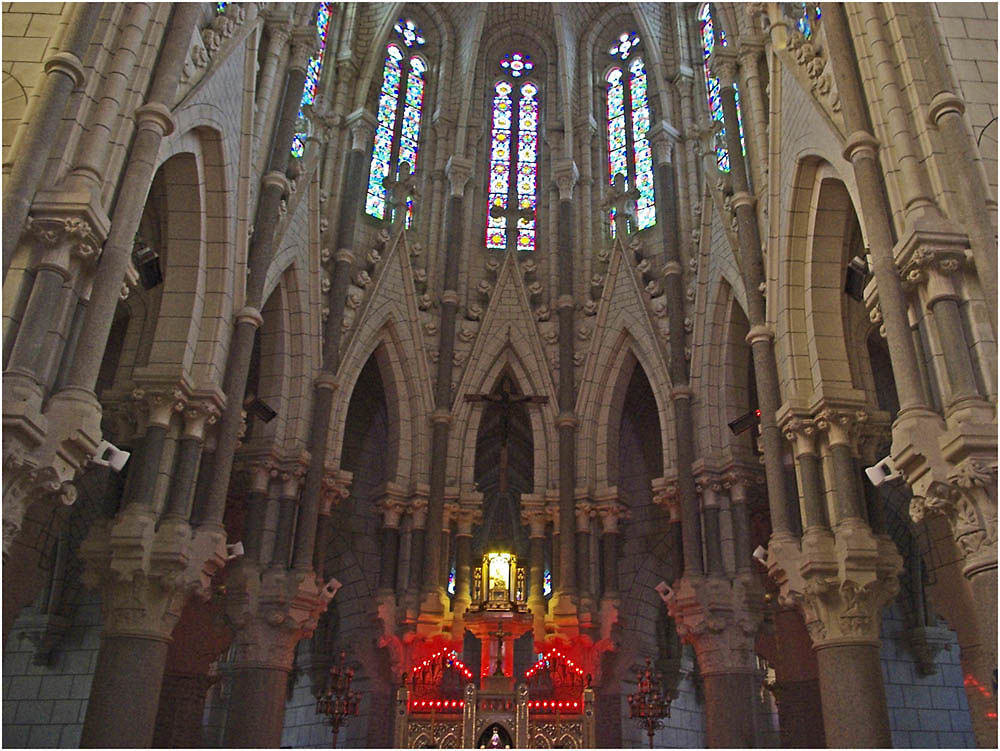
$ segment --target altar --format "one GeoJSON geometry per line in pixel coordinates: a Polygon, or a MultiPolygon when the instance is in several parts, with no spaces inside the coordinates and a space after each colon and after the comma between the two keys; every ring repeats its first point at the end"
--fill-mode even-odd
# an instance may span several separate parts
{"type": "Polygon", "coordinates": [[[400,748],[594,748],[594,696],[589,677],[574,661],[553,647],[537,654],[536,662],[516,676],[513,641],[531,631],[532,619],[526,608],[524,569],[518,567],[516,556],[508,552],[493,552],[485,554],[473,577],[473,603],[465,617],[466,627],[480,645],[478,674],[470,668],[455,649],[442,649],[412,667],[396,694],[394,718],[394,746],[400,748]]]}

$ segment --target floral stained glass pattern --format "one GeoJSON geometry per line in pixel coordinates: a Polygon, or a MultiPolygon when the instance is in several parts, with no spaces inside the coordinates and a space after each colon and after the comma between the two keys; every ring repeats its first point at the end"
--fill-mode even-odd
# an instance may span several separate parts
{"type": "MultiPolygon", "coordinates": [[[[724,120],[723,114],[720,83],[718,78],[713,76],[709,64],[709,59],[715,44],[715,30],[708,3],[704,3],[700,8],[698,16],[700,24],[701,37],[703,52],[703,65],[706,83],[710,115],[712,119],[720,122],[724,120]]],[[[717,136],[716,146],[717,162],[719,170],[725,172],[730,172],[730,163],[729,154],[725,139],[724,127],[717,136]]],[[[742,152],[745,156],[745,144],[742,120],[739,104],[739,93],[734,83],[734,91],[742,152]]],[[[727,46],[724,33],[719,33],[720,44],[727,46]]]]}
{"type": "MultiPolygon", "coordinates": [[[[427,62],[413,53],[410,57],[398,43],[388,43],[383,69],[383,83],[380,93],[374,141],[364,212],[378,219],[393,218],[387,215],[387,192],[382,181],[391,174],[398,179],[402,163],[409,164],[411,173],[416,173],[417,167],[422,110],[426,85],[427,62]]],[[[420,28],[410,19],[400,18],[394,27],[397,37],[407,48],[422,46],[426,41],[420,28]]],[[[406,196],[405,201],[406,208],[405,225],[409,230],[414,218],[414,196],[406,196]]]]}
{"type": "Polygon", "coordinates": [[[527,82],[521,86],[520,93],[518,136],[518,181],[517,186],[518,208],[522,210],[530,210],[530,219],[518,218],[517,250],[533,251],[535,247],[535,222],[536,208],[538,103],[536,98],[537,90],[534,84],[527,82]]]}
{"type": "MultiPolygon", "coordinates": [[[[513,111],[513,101],[510,96],[513,91],[512,85],[504,80],[496,84],[493,102],[493,119],[491,139],[491,154],[488,204],[490,208],[495,206],[507,210],[511,157],[511,139],[513,111]]],[[[486,248],[502,250],[506,248],[506,217],[498,217],[488,216],[486,234],[486,248]]]]}
{"type": "MultiPolygon", "coordinates": [[[[316,54],[311,57],[307,65],[306,78],[298,114],[299,120],[304,117],[301,107],[314,104],[319,80],[322,70],[324,56],[331,15],[332,4],[328,2],[322,2],[319,6],[316,23],[319,45],[316,54]]],[[[291,152],[294,157],[299,158],[303,156],[306,138],[306,133],[296,133],[293,137],[291,152]]]]}
{"type": "MultiPolygon", "coordinates": [[[[633,184],[639,191],[636,216],[636,229],[641,230],[653,226],[656,219],[652,151],[647,135],[651,125],[651,115],[648,94],[648,79],[642,57],[633,56],[627,67],[627,85],[625,72],[617,66],[610,69],[606,76],[607,93],[608,178],[611,185],[619,174],[624,177],[626,189],[633,184]]],[[[611,56],[624,60],[630,57],[639,43],[638,35],[634,33],[621,35],[618,41],[608,51],[611,56]]],[[[612,238],[616,232],[614,220],[616,212],[613,208],[609,213],[609,224],[612,238]]]]}
{"type": "Polygon", "coordinates": [[[383,83],[380,95],[366,200],[365,212],[379,219],[385,219],[386,192],[382,182],[389,174],[393,139],[400,85],[402,52],[396,44],[389,44],[383,70],[383,83]]]}
{"type": "Polygon", "coordinates": [[[534,66],[529,55],[523,55],[519,53],[508,54],[501,59],[500,64],[502,68],[515,78],[517,78],[530,72],[534,66]]]}

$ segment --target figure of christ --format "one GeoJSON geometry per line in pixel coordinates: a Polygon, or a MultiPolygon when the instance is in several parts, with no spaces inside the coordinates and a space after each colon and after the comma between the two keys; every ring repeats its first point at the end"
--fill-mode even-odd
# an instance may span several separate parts
{"type": "Polygon", "coordinates": [[[499,394],[465,394],[465,400],[469,402],[489,402],[499,404],[501,408],[500,429],[500,452],[498,492],[502,494],[508,490],[507,472],[509,457],[509,443],[512,405],[526,403],[543,404],[548,402],[548,397],[529,395],[519,396],[513,394],[511,380],[505,375],[501,381],[499,394]]]}

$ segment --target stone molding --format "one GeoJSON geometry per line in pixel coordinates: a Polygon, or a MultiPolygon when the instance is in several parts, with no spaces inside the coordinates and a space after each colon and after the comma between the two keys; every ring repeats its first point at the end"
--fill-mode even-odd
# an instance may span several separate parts
{"type": "Polygon", "coordinates": [[[322,480],[319,515],[329,516],[333,506],[338,505],[350,495],[350,489],[353,478],[353,472],[341,469],[325,468],[322,480]]]}
{"type": "Polygon", "coordinates": [[[667,509],[672,523],[679,523],[681,519],[680,496],[678,484],[676,478],[657,478],[652,481],[652,502],[667,509]]]}

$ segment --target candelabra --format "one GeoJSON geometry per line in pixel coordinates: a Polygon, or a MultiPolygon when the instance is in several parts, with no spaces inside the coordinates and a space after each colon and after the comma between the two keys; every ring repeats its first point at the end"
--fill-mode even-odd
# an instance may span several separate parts
{"type": "Polygon", "coordinates": [[[662,727],[662,718],[670,716],[670,709],[671,697],[663,692],[658,674],[652,671],[650,659],[646,658],[645,671],[638,671],[638,687],[635,693],[627,697],[629,705],[629,716],[637,721],[640,727],[645,729],[649,739],[649,748],[653,749],[653,739],[656,730],[662,727]]]}
{"type": "Polygon", "coordinates": [[[360,699],[359,695],[351,691],[351,683],[354,673],[353,667],[345,667],[345,653],[341,651],[339,663],[331,667],[329,675],[328,686],[326,690],[317,700],[317,713],[326,715],[332,728],[332,748],[336,747],[338,732],[348,717],[357,715],[360,699]]]}

